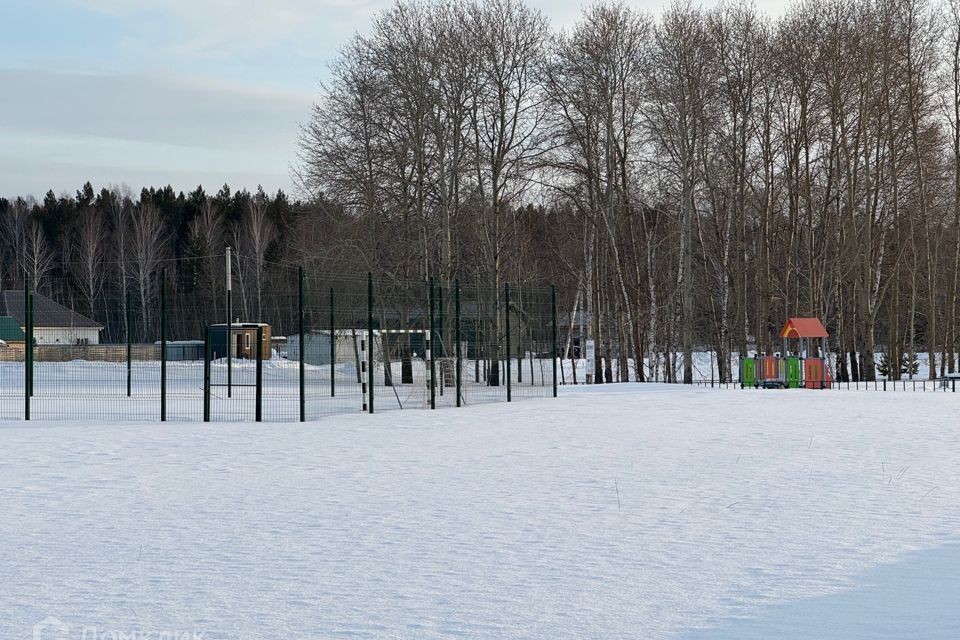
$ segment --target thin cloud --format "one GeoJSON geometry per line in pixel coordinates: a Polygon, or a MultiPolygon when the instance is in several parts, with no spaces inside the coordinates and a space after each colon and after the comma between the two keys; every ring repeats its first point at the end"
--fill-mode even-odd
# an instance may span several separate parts
{"type": "Polygon", "coordinates": [[[0,101],[0,137],[6,142],[0,152],[0,194],[37,193],[37,175],[54,189],[65,188],[83,176],[101,176],[115,182],[125,181],[133,185],[150,175],[158,185],[173,181],[178,188],[190,188],[192,180],[184,180],[184,176],[235,178],[230,184],[254,187],[259,181],[270,188],[289,188],[287,174],[290,162],[295,158],[298,123],[307,118],[313,94],[235,86],[216,80],[151,73],[117,74],[59,73],[32,69],[0,70],[0,86],[5,87],[5,99],[0,101]],[[14,171],[13,167],[32,166],[34,177],[21,170],[14,171]]]}
{"type": "Polygon", "coordinates": [[[295,43],[307,44],[343,36],[336,28],[350,23],[360,29],[373,12],[390,4],[388,0],[220,0],[70,0],[77,6],[129,20],[130,28],[140,31],[145,46],[160,47],[169,53],[185,56],[199,56],[221,58],[244,53],[252,53],[276,46],[288,46],[295,43]],[[176,27],[154,29],[158,23],[176,27]]]}
{"type": "Polygon", "coordinates": [[[106,74],[61,73],[31,69],[0,69],[0,86],[5,87],[5,98],[0,103],[0,123],[14,123],[19,130],[200,146],[240,146],[295,135],[297,122],[305,118],[313,98],[311,94],[277,90],[234,86],[214,80],[153,73],[106,74]]]}

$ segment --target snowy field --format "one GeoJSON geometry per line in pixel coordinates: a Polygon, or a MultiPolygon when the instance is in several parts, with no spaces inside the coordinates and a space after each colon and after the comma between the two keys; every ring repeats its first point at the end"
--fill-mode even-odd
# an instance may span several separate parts
{"type": "Polygon", "coordinates": [[[904,638],[960,638],[960,437],[960,394],[729,390],[653,385],[563,388],[561,398],[443,410],[340,416],[306,424],[0,422],[0,638],[513,638],[904,638]]]}
{"type": "MultiPolygon", "coordinates": [[[[34,394],[31,400],[31,415],[33,420],[140,421],[159,421],[161,400],[161,370],[159,361],[134,361],[131,368],[130,397],[127,393],[127,363],[77,360],[66,362],[37,362],[34,366],[34,394]]],[[[364,400],[355,365],[340,363],[335,369],[334,393],[331,397],[331,372],[329,366],[305,365],[305,413],[308,419],[362,411],[364,400]]],[[[236,359],[232,364],[230,394],[227,388],[228,377],[226,360],[215,360],[211,366],[211,421],[253,421],[255,417],[255,362],[236,359]]],[[[299,421],[299,363],[275,358],[262,363],[264,421],[299,421]]],[[[204,368],[202,362],[170,362],[167,366],[167,419],[171,421],[202,421],[204,398],[204,368]]],[[[400,362],[391,363],[393,385],[386,386],[382,363],[374,367],[374,398],[376,411],[429,408],[429,373],[425,361],[415,360],[412,367],[413,383],[403,384],[400,362]]],[[[511,363],[512,395],[515,399],[552,395],[552,372],[549,360],[524,359],[523,370],[518,372],[516,359],[511,363]]],[[[24,364],[20,362],[0,362],[0,421],[24,418],[24,364]]],[[[482,367],[470,359],[462,364],[461,404],[468,406],[488,402],[506,402],[507,385],[487,386],[482,367]]],[[[455,374],[452,361],[436,361],[436,407],[456,406],[455,374]]]]}

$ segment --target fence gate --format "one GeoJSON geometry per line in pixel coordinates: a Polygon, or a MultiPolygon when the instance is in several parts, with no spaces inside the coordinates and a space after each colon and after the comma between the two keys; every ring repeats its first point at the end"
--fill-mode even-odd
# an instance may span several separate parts
{"type": "Polygon", "coordinates": [[[253,420],[259,422],[263,421],[263,379],[264,359],[270,355],[269,345],[264,344],[267,339],[263,325],[244,324],[238,325],[207,325],[205,336],[204,361],[204,404],[203,421],[246,421],[253,420]]]}

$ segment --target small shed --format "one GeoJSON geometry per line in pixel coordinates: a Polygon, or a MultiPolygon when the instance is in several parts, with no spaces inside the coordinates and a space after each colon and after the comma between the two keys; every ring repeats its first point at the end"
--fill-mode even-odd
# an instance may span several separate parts
{"type": "Polygon", "coordinates": [[[271,328],[269,324],[261,323],[244,323],[239,322],[230,324],[230,331],[232,335],[228,340],[226,323],[215,324],[210,326],[212,359],[227,358],[228,343],[231,357],[244,359],[255,359],[257,355],[257,332],[259,328],[263,328],[262,341],[262,358],[267,361],[271,356],[271,328]]]}
{"type": "Polygon", "coordinates": [[[196,361],[204,359],[204,349],[205,343],[201,340],[189,340],[185,341],[167,341],[167,361],[196,361]]]}
{"type": "MultiPolygon", "coordinates": [[[[330,331],[310,331],[304,335],[304,355],[303,359],[306,364],[318,366],[330,364],[331,354],[331,342],[330,331]]],[[[356,344],[352,333],[339,331],[334,333],[334,356],[337,362],[354,362],[359,349],[359,340],[366,338],[366,331],[356,331],[356,344]]],[[[288,337],[287,342],[287,358],[292,361],[300,361],[300,337],[297,333],[288,337]]]]}

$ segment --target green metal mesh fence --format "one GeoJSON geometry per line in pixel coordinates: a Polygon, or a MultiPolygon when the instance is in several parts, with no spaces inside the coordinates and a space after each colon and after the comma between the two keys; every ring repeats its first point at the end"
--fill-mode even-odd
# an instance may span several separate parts
{"type": "Polygon", "coordinates": [[[269,278],[257,278],[258,266],[236,259],[243,277],[234,277],[230,293],[199,276],[211,257],[162,265],[148,273],[128,273],[122,282],[105,284],[91,296],[77,296],[75,283],[46,278],[35,292],[29,283],[2,283],[0,315],[27,329],[22,340],[0,344],[0,419],[170,421],[283,421],[310,420],[336,414],[458,407],[554,394],[555,307],[550,288],[530,286],[487,286],[482,283],[430,282],[387,276],[325,274],[286,265],[269,265],[269,278]]]}

